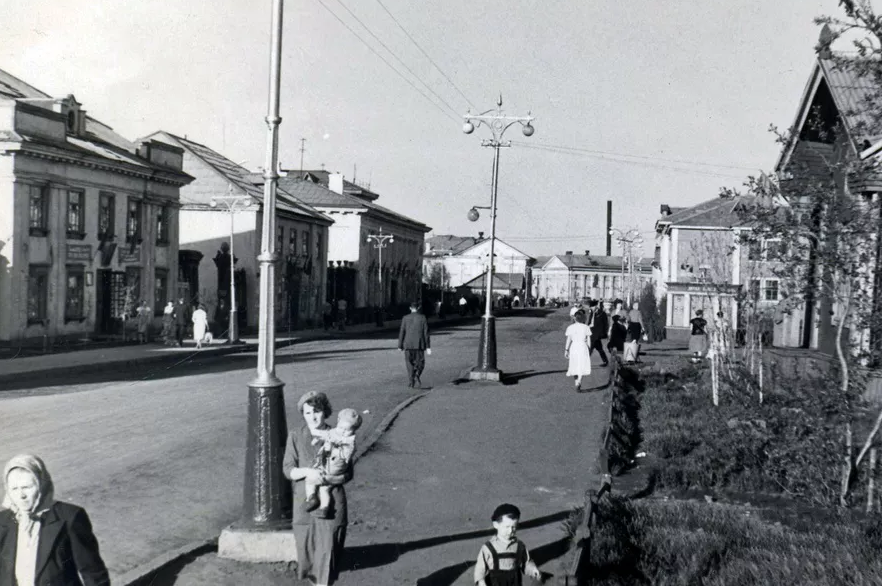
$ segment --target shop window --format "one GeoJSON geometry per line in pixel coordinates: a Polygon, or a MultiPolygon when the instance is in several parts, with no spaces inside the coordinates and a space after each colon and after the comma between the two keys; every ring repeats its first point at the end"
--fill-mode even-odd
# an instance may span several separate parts
{"type": "Polygon", "coordinates": [[[67,266],[65,309],[65,321],[80,320],[85,319],[84,294],[85,285],[84,272],[84,267],[80,265],[67,266]]]}
{"type": "Polygon", "coordinates": [[[49,267],[44,265],[30,265],[29,270],[27,317],[29,324],[42,323],[47,319],[49,267]]]}
{"type": "Polygon", "coordinates": [[[85,236],[85,192],[79,191],[69,190],[67,194],[67,216],[66,229],[68,238],[82,240],[85,236]]]}

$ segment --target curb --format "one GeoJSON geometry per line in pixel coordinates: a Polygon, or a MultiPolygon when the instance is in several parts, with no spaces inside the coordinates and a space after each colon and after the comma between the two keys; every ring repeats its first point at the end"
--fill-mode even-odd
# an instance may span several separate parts
{"type": "MultiPolygon", "coordinates": [[[[132,569],[112,580],[112,583],[124,586],[145,586],[144,582],[152,575],[160,571],[166,566],[176,562],[185,557],[196,554],[201,549],[217,548],[218,538],[216,537],[211,539],[191,542],[183,546],[159,555],[153,559],[132,569]]],[[[430,391],[425,391],[416,395],[409,397],[398,404],[384,417],[358,450],[353,460],[354,465],[369,452],[391,426],[397,417],[408,407],[420,399],[424,398],[430,391]]]]}

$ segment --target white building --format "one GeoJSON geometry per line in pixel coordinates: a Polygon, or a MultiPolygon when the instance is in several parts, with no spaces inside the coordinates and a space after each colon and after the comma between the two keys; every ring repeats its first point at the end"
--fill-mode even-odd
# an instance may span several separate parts
{"type": "MultiPolygon", "coordinates": [[[[478,237],[465,237],[449,235],[439,235],[426,239],[423,255],[423,267],[424,281],[437,287],[454,288],[464,285],[483,275],[487,269],[491,241],[480,232],[478,237]],[[443,276],[443,282],[433,282],[434,276],[443,276]]],[[[497,238],[494,247],[494,271],[501,274],[520,275],[522,279],[511,277],[511,283],[518,283],[523,280],[527,283],[526,289],[530,291],[530,269],[535,259],[505,242],[497,238]]]]}
{"type": "Polygon", "coordinates": [[[639,298],[644,286],[652,281],[651,258],[634,258],[633,277],[627,261],[620,256],[594,256],[588,251],[581,255],[568,250],[565,254],[538,258],[533,271],[533,295],[537,298],[579,301],[587,297],[606,300],[620,299],[625,300],[630,293],[635,300],[639,298]]]}
{"type": "MultiPolygon", "coordinates": [[[[180,248],[191,264],[183,272],[190,282],[194,298],[204,304],[219,333],[225,331],[228,323],[230,290],[229,255],[220,248],[230,241],[230,213],[221,201],[217,208],[210,205],[212,197],[233,195],[251,198],[256,203],[233,214],[234,252],[237,271],[236,304],[240,326],[254,328],[258,322],[259,296],[259,265],[257,258],[261,248],[263,208],[263,176],[251,172],[208,147],[161,130],[150,137],[183,148],[183,169],[196,179],[181,191],[181,213],[180,248]]],[[[325,297],[326,265],[329,238],[328,227],[333,223],[328,217],[279,189],[277,193],[276,250],[282,259],[276,267],[276,324],[279,328],[309,325],[320,322],[325,297]]]]}
{"type": "Polygon", "coordinates": [[[160,317],[165,302],[176,294],[178,285],[178,191],[193,179],[182,171],[182,149],[149,140],[133,144],[90,116],[72,95],[57,99],[0,70],[0,303],[0,342],[59,336],[82,337],[120,333],[123,315],[130,315],[136,305],[145,300],[160,317]]]}

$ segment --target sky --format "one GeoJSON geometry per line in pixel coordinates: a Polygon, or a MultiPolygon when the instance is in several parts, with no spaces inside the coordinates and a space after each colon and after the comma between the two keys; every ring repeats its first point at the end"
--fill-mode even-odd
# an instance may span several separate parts
{"type": "MultiPolygon", "coordinates": [[[[304,168],[334,170],[380,194],[378,203],[431,226],[434,234],[490,235],[489,214],[472,223],[465,216],[473,205],[489,205],[493,151],[480,145],[491,133],[480,126],[471,136],[462,132],[463,114],[494,109],[501,94],[506,115],[534,115],[535,135],[526,139],[515,125],[503,136],[514,143],[500,154],[497,236],[534,257],[574,251],[605,254],[606,200],[613,201],[613,226],[644,232],[647,256],[660,205],[689,206],[716,197],[722,186],[739,186],[748,175],[773,168],[778,149],[769,126],[789,127],[812,68],[819,29],[812,19],[822,15],[840,16],[836,0],[731,0],[722,3],[693,0],[442,0],[288,0],[285,4],[282,71],[280,158],[283,169],[300,169],[301,139],[305,139],[304,168]]],[[[206,145],[253,170],[265,165],[271,0],[36,0],[29,2],[2,0],[4,17],[0,23],[0,68],[54,96],[74,95],[88,113],[131,140],[163,129],[206,145]]]]}

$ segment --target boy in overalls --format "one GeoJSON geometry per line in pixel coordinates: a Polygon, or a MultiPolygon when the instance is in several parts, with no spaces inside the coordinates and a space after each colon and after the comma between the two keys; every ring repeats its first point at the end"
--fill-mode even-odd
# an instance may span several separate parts
{"type": "Polygon", "coordinates": [[[526,546],[515,537],[520,517],[520,511],[516,506],[509,504],[502,504],[495,509],[492,516],[493,526],[497,534],[483,545],[478,556],[474,576],[476,586],[522,586],[524,574],[536,580],[541,579],[541,573],[535,563],[531,560],[526,546]]]}

